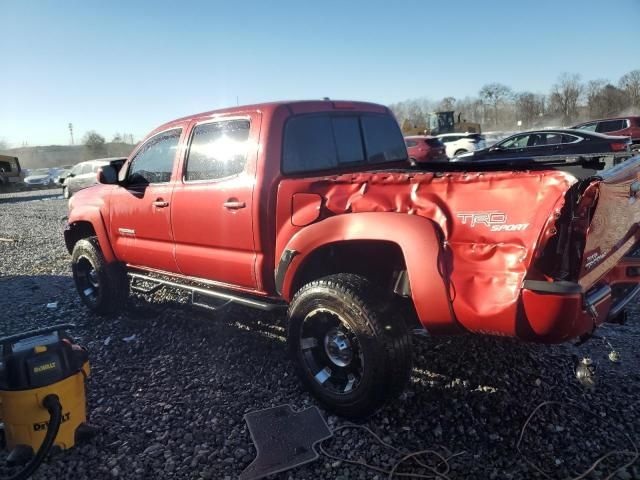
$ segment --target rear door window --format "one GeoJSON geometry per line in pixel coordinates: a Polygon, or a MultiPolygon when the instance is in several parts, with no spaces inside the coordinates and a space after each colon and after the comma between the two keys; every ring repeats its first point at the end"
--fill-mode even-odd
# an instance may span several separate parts
{"type": "Polygon", "coordinates": [[[198,181],[219,179],[239,174],[244,170],[247,156],[247,143],[249,138],[250,126],[249,120],[243,119],[214,122],[198,125],[194,128],[188,154],[185,175],[185,181],[198,181]]]}
{"type": "Polygon", "coordinates": [[[290,118],[285,127],[282,167],[284,173],[290,173],[327,170],[346,164],[383,163],[407,159],[406,147],[398,125],[393,117],[386,115],[365,114],[355,115],[340,115],[325,113],[298,116],[290,118]]]}
{"type": "Polygon", "coordinates": [[[571,143],[575,143],[579,141],[581,139],[580,138],[573,135],[564,134],[562,137],[562,143],[566,144],[571,143]]]}
{"type": "Polygon", "coordinates": [[[561,144],[562,142],[562,134],[552,133],[548,133],[544,135],[545,137],[545,144],[548,145],[554,145],[561,144]]]}
{"type": "Polygon", "coordinates": [[[600,133],[604,133],[621,130],[625,128],[624,120],[610,120],[608,121],[599,122],[597,126],[596,131],[600,133]]]}

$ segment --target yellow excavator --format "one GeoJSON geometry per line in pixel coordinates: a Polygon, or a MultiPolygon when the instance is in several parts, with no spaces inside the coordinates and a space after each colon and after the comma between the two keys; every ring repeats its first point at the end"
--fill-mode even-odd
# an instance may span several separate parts
{"type": "Polygon", "coordinates": [[[481,127],[479,123],[469,122],[465,119],[461,119],[463,113],[459,112],[456,116],[454,111],[430,112],[424,121],[414,123],[407,119],[402,123],[402,131],[405,136],[412,135],[429,135],[433,136],[448,133],[481,133],[481,127]]]}

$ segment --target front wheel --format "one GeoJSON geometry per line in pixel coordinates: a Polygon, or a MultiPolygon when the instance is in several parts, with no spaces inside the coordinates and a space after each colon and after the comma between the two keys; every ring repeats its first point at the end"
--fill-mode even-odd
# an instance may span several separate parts
{"type": "Polygon", "coordinates": [[[66,186],[64,186],[62,190],[63,197],[64,199],[68,199],[72,196],[71,195],[69,191],[69,188],[66,186]]]}
{"type": "Polygon", "coordinates": [[[352,274],[336,274],[308,283],[297,292],[289,307],[289,320],[288,341],[290,350],[297,364],[299,376],[306,387],[330,410],[342,416],[361,418],[373,413],[386,402],[400,393],[409,379],[412,364],[411,353],[411,339],[404,320],[395,316],[391,301],[364,277],[352,274]]]}
{"type": "Polygon", "coordinates": [[[106,314],[113,313],[122,308],[129,294],[129,283],[124,267],[117,263],[106,263],[98,242],[97,238],[92,237],[80,240],[75,244],[72,255],[72,273],[77,290],[83,303],[91,310],[99,314],[106,314]]]}

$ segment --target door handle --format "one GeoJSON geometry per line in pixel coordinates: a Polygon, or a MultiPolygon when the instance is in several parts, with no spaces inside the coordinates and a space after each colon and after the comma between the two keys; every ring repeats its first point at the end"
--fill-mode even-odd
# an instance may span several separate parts
{"type": "Polygon", "coordinates": [[[169,202],[165,201],[164,200],[159,198],[153,202],[152,201],[152,205],[158,208],[164,208],[169,206],[169,202]]]}
{"type": "Polygon", "coordinates": [[[230,199],[223,203],[223,205],[225,208],[234,210],[244,208],[246,207],[246,203],[241,201],[233,200],[230,199]]]}

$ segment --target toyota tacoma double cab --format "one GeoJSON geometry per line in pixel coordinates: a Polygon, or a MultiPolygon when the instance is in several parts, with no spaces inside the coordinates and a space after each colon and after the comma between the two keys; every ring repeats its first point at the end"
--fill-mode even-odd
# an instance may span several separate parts
{"type": "Polygon", "coordinates": [[[624,307],[640,290],[640,260],[631,255],[640,237],[640,156],[607,170],[592,159],[536,159],[410,166],[400,127],[387,107],[369,103],[324,100],[262,104],[201,113],[166,123],[149,134],[134,150],[118,174],[110,165],[98,171],[99,184],[79,192],[70,201],[65,237],[77,290],[87,308],[102,314],[122,308],[131,289],[145,293],[167,286],[186,289],[196,304],[230,302],[267,311],[287,308],[288,343],[303,383],[328,409],[348,417],[366,416],[403,390],[412,369],[411,334],[417,330],[434,335],[469,333],[514,337],[525,341],[553,343],[588,337],[601,322],[621,320],[624,307]]]}

